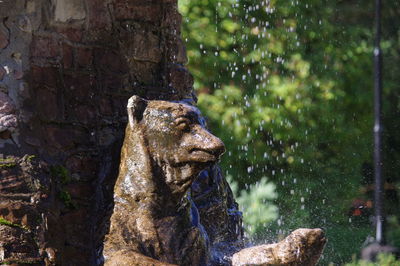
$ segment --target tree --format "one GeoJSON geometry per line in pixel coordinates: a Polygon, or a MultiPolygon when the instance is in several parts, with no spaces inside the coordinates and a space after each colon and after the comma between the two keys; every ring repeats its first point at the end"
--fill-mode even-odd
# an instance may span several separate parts
{"type": "MultiPolygon", "coordinates": [[[[180,1],[180,10],[186,20],[183,26],[183,34],[187,42],[189,68],[195,77],[195,87],[199,94],[199,105],[209,118],[210,127],[226,144],[228,152],[223,158],[222,166],[242,190],[266,177],[275,184],[278,197],[275,203],[278,207],[279,215],[276,223],[268,224],[263,228],[280,232],[304,226],[325,228],[329,239],[325,260],[337,263],[348,261],[353,253],[357,253],[371,229],[367,219],[357,222],[358,218],[348,215],[353,199],[364,196],[359,191],[363,177],[361,171],[363,163],[371,162],[372,138],[372,29],[373,7],[371,3],[330,1],[224,1],[204,0],[200,1],[180,1]]],[[[392,143],[396,143],[395,125],[399,122],[392,114],[398,113],[399,94],[394,71],[399,71],[394,59],[398,57],[398,32],[392,29],[398,20],[394,6],[399,5],[392,0],[385,11],[384,29],[387,35],[383,44],[388,73],[385,77],[385,108],[398,110],[386,112],[387,137],[392,143]]],[[[396,176],[393,166],[399,164],[389,158],[386,170],[388,175],[396,176]]],[[[399,151],[390,144],[391,158],[397,158],[399,151]]],[[[399,177],[393,177],[394,182],[399,182],[399,177]]]]}

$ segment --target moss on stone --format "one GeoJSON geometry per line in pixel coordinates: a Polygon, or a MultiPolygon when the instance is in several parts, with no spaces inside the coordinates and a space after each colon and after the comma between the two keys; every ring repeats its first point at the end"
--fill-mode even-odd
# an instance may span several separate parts
{"type": "Polygon", "coordinates": [[[12,227],[20,228],[24,230],[29,230],[29,228],[24,225],[17,224],[5,219],[6,218],[4,218],[0,216],[0,224],[3,225],[9,226],[12,227]]]}
{"type": "Polygon", "coordinates": [[[77,207],[75,203],[72,200],[71,196],[68,191],[62,190],[59,194],[59,199],[63,202],[66,207],[72,209],[76,209],[77,207]]]}
{"type": "Polygon", "coordinates": [[[5,159],[0,159],[0,169],[8,168],[12,168],[17,166],[17,164],[15,160],[11,158],[7,158],[5,159]]]}
{"type": "Polygon", "coordinates": [[[42,265],[42,259],[38,258],[32,259],[14,259],[10,258],[12,259],[7,259],[0,262],[0,265],[4,265],[15,264],[22,266],[23,265],[42,265]]]}
{"type": "Polygon", "coordinates": [[[54,165],[56,166],[51,166],[50,169],[51,175],[55,177],[58,177],[62,185],[68,184],[71,180],[71,177],[68,170],[64,166],[58,165],[54,165]]]}

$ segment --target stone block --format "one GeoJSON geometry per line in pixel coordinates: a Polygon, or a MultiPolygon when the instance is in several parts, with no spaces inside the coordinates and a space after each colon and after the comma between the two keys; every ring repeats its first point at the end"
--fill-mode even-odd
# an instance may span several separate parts
{"type": "Polygon", "coordinates": [[[151,22],[155,22],[159,21],[162,17],[162,1],[153,1],[131,0],[115,0],[113,4],[114,11],[114,15],[117,20],[131,20],[151,22]]]}
{"type": "Polygon", "coordinates": [[[78,28],[66,27],[68,28],[62,27],[57,27],[56,30],[62,37],[69,41],[74,42],[81,42],[82,38],[82,29],[78,28]]]}
{"type": "Polygon", "coordinates": [[[2,256],[4,260],[11,259],[27,260],[33,258],[38,257],[38,248],[30,233],[21,228],[4,225],[0,224],[0,247],[2,247],[2,256]]]}
{"type": "MultiPolygon", "coordinates": [[[[86,248],[81,247],[83,244],[79,247],[66,246],[63,251],[63,258],[66,258],[62,261],[68,261],[68,265],[90,265],[89,261],[91,261],[92,255],[90,251],[87,249],[91,248],[86,244],[86,248]]],[[[87,237],[86,242],[90,239],[88,238],[87,237]]]]}
{"type": "Polygon", "coordinates": [[[2,81],[4,77],[7,73],[5,69],[1,66],[0,67],[0,81],[2,81]]]}
{"type": "Polygon", "coordinates": [[[2,92],[0,92],[0,132],[7,131],[13,131],[16,127],[17,129],[18,123],[17,116],[14,114],[16,110],[15,108],[16,108],[11,98],[6,94],[2,92]]]}
{"type": "Polygon", "coordinates": [[[87,125],[93,125],[97,123],[97,115],[96,110],[94,107],[86,105],[72,105],[68,107],[67,106],[68,119],[74,121],[87,125]]]}
{"type": "Polygon", "coordinates": [[[86,15],[85,2],[82,0],[52,0],[53,8],[54,11],[53,16],[54,21],[64,23],[76,20],[81,20],[85,19],[86,15]]]}
{"type": "Polygon", "coordinates": [[[115,93],[122,89],[123,87],[123,77],[121,74],[105,73],[99,77],[99,81],[101,85],[102,89],[103,88],[105,93],[115,93]]]}
{"type": "Polygon", "coordinates": [[[114,111],[117,115],[118,116],[127,117],[126,106],[128,101],[128,97],[112,97],[112,107],[114,111]]]}
{"type": "Polygon", "coordinates": [[[108,2],[103,0],[89,0],[91,1],[87,1],[89,26],[89,30],[97,30],[99,29],[104,30],[108,30],[111,26],[111,20],[109,16],[109,11],[107,5],[108,2]]]}
{"type": "Polygon", "coordinates": [[[169,34],[166,38],[166,45],[167,49],[166,50],[166,57],[167,57],[169,61],[181,64],[187,64],[188,60],[187,58],[185,45],[179,36],[173,34],[169,34]]]}
{"type": "Polygon", "coordinates": [[[102,130],[98,133],[98,141],[99,145],[103,146],[107,146],[111,144],[116,140],[116,136],[115,132],[111,129],[110,128],[106,128],[102,130]]]}
{"type": "Polygon", "coordinates": [[[10,115],[4,115],[0,116],[0,132],[7,131],[13,131],[18,127],[18,123],[17,116],[13,114],[8,114],[10,115]]]}
{"type": "Polygon", "coordinates": [[[61,56],[61,46],[58,41],[54,37],[46,36],[38,36],[34,35],[32,40],[31,47],[31,56],[35,57],[48,58],[56,58],[61,56]]]}
{"type": "Polygon", "coordinates": [[[91,97],[94,95],[95,91],[94,87],[95,85],[95,81],[94,76],[87,74],[72,73],[72,74],[68,73],[64,75],[64,82],[66,90],[66,97],[69,103],[75,102],[79,102],[86,103],[91,101],[91,97]]]}
{"type": "Polygon", "coordinates": [[[40,216],[35,209],[35,206],[31,206],[30,204],[18,202],[12,202],[4,201],[0,203],[0,216],[14,224],[19,225],[34,229],[40,216]]]}
{"type": "Polygon", "coordinates": [[[138,83],[142,85],[149,86],[155,86],[160,85],[161,78],[160,73],[161,75],[161,68],[160,64],[155,63],[151,62],[139,61],[133,60],[130,62],[130,66],[132,69],[136,69],[140,70],[133,73],[134,76],[138,83]]]}
{"type": "Polygon", "coordinates": [[[95,192],[93,186],[89,184],[81,183],[75,183],[73,184],[69,184],[65,186],[65,190],[70,194],[73,199],[89,200],[91,198],[95,195],[95,192]]]}
{"type": "Polygon", "coordinates": [[[161,26],[167,28],[173,29],[178,36],[180,35],[180,29],[182,21],[182,17],[180,13],[178,11],[177,5],[178,4],[175,3],[164,6],[164,18],[161,23],[161,26]]]}
{"type": "Polygon", "coordinates": [[[76,60],[78,67],[84,68],[88,68],[91,67],[93,60],[93,56],[92,49],[88,48],[77,48],[76,51],[76,60]]]}
{"type": "Polygon", "coordinates": [[[96,48],[94,51],[94,60],[95,64],[99,71],[103,73],[127,73],[129,70],[126,60],[122,57],[120,53],[114,50],[101,48],[96,48]]]}
{"type": "Polygon", "coordinates": [[[68,244],[76,247],[85,247],[90,239],[90,228],[88,228],[90,211],[84,208],[80,208],[80,209],[70,212],[62,216],[61,219],[62,224],[64,224],[66,233],[66,240],[68,244]]]}
{"type": "Polygon", "coordinates": [[[58,87],[58,83],[59,69],[54,67],[47,67],[31,66],[31,70],[32,84],[35,85],[44,85],[50,88],[56,88],[58,87]]]}
{"type": "Polygon", "coordinates": [[[1,174],[0,185],[0,192],[3,193],[28,193],[30,192],[29,185],[24,178],[20,176],[15,174],[6,173],[5,174],[3,170],[1,174]]]}
{"type": "Polygon", "coordinates": [[[15,111],[15,106],[11,98],[6,94],[2,92],[0,92],[0,116],[2,115],[14,113],[15,111]]]}
{"type": "Polygon", "coordinates": [[[89,137],[84,131],[73,128],[68,128],[61,126],[56,126],[51,125],[43,128],[45,139],[46,144],[57,149],[59,149],[64,152],[72,148],[76,145],[88,143],[89,137]]]}
{"type": "Polygon", "coordinates": [[[110,97],[104,97],[99,99],[99,111],[102,116],[109,116],[113,115],[112,104],[111,106],[111,101],[110,97]]]}
{"type": "Polygon", "coordinates": [[[36,104],[38,112],[42,120],[47,121],[52,121],[56,120],[57,117],[60,109],[62,109],[59,104],[58,102],[56,93],[44,87],[40,87],[42,88],[38,88],[35,94],[36,104]]]}
{"type": "Polygon", "coordinates": [[[123,50],[127,58],[136,60],[140,61],[144,61],[157,63],[160,62],[163,54],[162,48],[160,44],[160,40],[158,36],[150,31],[134,30],[133,33],[129,32],[123,35],[120,35],[122,52],[123,50]]]}
{"type": "Polygon", "coordinates": [[[80,175],[87,176],[95,176],[98,168],[99,164],[92,156],[88,155],[74,155],[72,156],[71,156],[67,159],[66,164],[67,168],[72,172],[70,173],[79,173],[80,175]]]}
{"type": "Polygon", "coordinates": [[[8,34],[4,28],[2,27],[1,26],[3,25],[0,25],[0,49],[3,49],[7,47],[9,43],[9,38],[8,34]]]}
{"type": "Polygon", "coordinates": [[[194,81],[192,76],[188,70],[184,67],[178,64],[171,64],[168,69],[167,75],[169,83],[169,85],[176,89],[179,94],[183,96],[188,95],[191,93],[194,81]]]}
{"type": "Polygon", "coordinates": [[[62,46],[63,53],[62,60],[64,69],[65,68],[72,68],[73,66],[73,49],[70,45],[64,44],[62,46]]]}

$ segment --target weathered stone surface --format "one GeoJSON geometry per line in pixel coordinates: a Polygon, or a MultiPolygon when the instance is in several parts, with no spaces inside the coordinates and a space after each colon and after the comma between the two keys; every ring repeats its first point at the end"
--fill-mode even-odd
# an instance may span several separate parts
{"type": "Polygon", "coordinates": [[[0,224],[0,246],[2,250],[1,255],[0,262],[11,260],[27,260],[39,257],[37,250],[37,246],[33,239],[31,234],[24,229],[16,226],[12,226],[0,224]]]}
{"type": "Polygon", "coordinates": [[[98,167],[98,163],[95,158],[91,158],[90,154],[86,154],[80,155],[81,154],[77,154],[70,157],[66,160],[66,166],[70,169],[72,173],[78,173],[82,175],[85,175],[92,176],[96,174],[96,170],[98,167]]]}
{"type": "Polygon", "coordinates": [[[59,127],[55,126],[49,126],[44,129],[46,131],[43,133],[47,134],[47,144],[51,147],[68,150],[72,148],[76,145],[88,142],[89,138],[86,133],[81,130],[76,129],[59,127]]]}
{"type": "Polygon", "coordinates": [[[0,114],[9,114],[15,112],[15,106],[13,102],[10,97],[6,94],[2,92],[0,92],[0,114]]]}
{"type": "Polygon", "coordinates": [[[78,43],[82,41],[82,37],[83,31],[81,28],[63,27],[56,27],[55,30],[66,40],[76,43],[78,43]]]}
{"type": "Polygon", "coordinates": [[[66,240],[69,245],[76,247],[80,247],[84,248],[89,246],[91,243],[84,244],[86,240],[90,239],[90,230],[87,224],[81,223],[76,223],[76,221],[85,220],[89,219],[89,212],[86,208],[81,208],[81,209],[73,211],[61,216],[61,222],[65,224],[66,236],[66,240]]]}
{"type": "Polygon", "coordinates": [[[0,49],[3,49],[7,47],[9,43],[9,38],[8,34],[4,28],[3,23],[2,21],[0,24],[0,49]]]}
{"type": "Polygon", "coordinates": [[[54,67],[45,67],[35,66],[35,65],[31,67],[31,74],[32,84],[34,87],[40,84],[40,85],[44,85],[48,87],[49,88],[58,88],[59,86],[58,81],[59,73],[59,69],[58,69],[54,67]]]}
{"type": "Polygon", "coordinates": [[[93,53],[91,48],[77,48],[76,53],[77,63],[78,67],[86,68],[91,67],[93,59],[93,53]]]}
{"type": "Polygon", "coordinates": [[[1,66],[0,67],[0,81],[2,81],[4,77],[7,73],[5,69],[1,66]]]}
{"type": "Polygon", "coordinates": [[[160,20],[159,14],[161,13],[162,9],[162,5],[161,1],[151,1],[129,0],[115,0],[113,4],[116,19],[121,20],[131,19],[132,20],[138,20],[152,22],[156,22],[160,20]]]}
{"type": "Polygon", "coordinates": [[[41,251],[45,244],[42,242],[45,232],[45,225],[43,222],[47,220],[46,216],[51,209],[45,209],[44,206],[51,206],[49,194],[50,188],[48,177],[48,169],[46,164],[37,159],[33,156],[24,156],[23,158],[9,157],[1,160],[0,167],[0,215],[1,219],[0,224],[0,264],[6,264],[25,265],[24,263],[31,265],[43,265],[43,259],[41,251]]]}
{"type": "Polygon", "coordinates": [[[0,117],[0,132],[8,130],[8,131],[12,131],[16,128],[18,124],[17,117],[14,115],[4,115],[0,117]]]}
{"type": "Polygon", "coordinates": [[[16,108],[11,98],[6,94],[0,91],[0,132],[7,131],[11,132],[15,130],[16,127],[17,129],[18,124],[17,115],[15,114],[16,110],[16,108]]]}
{"type": "Polygon", "coordinates": [[[121,44],[121,48],[126,54],[128,61],[132,60],[145,61],[156,63],[160,62],[162,55],[162,49],[160,45],[160,40],[158,36],[152,32],[141,30],[143,29],[137,29],[137,24],[129,24],[125,27],[132,27],[133,29],[129,31],[124,35],[120,34],[120,38],[124,40],[121,44]]]}
{"type": "Polygon", "coordinates": [[[54,7],[54,14],[53,14],[55,22],[62,22],[64,23],[73,20],[83,20],[86,16],[85,6],[85,2],[82,0],[52,0],[54,7]]]}
{"type": "Polygon", "coordinates": [[[111,99],[107,98],[109,97],[105,97],[100,99],[99,100],[99,111],[101,115],[106,116],[111,116],[113,114],[112,103],[111,99]]]}
{"type": "Polygon", "coordinates": [[[121,251],[117,251],[110,255],[107,259],[107,261],[109,261],[107,265],[112,266],[178,266],[175,264],[171,264],[159,261],[143,255],[136,252],[132,250],[123,250],[121,251]]]}
{"type": "Polygon", "coordinates": [[[64,44],[62,46],[63,55],[62,56],[63,67],[66,68],[72,68],[74,63],[73,53],[73,49],[70,45],[64,44]]]}
{"type": "Polygon", "coordinates": [[[103,48],[96,48],[94,51],[95,63],[97,68],[102,72],[106,72],[119,73],[128,72],[129,70],[126,60],[124,60],[119,52],[115,50],[103,48]]]}
{"type": "Polygon", "coordinates": [[[209,236],[210,240],[215,246],[214,252],[224,253],[224,256],[228,256],[232,254],[243,247],[242,239],[243,241],[242,215],[239,210],[238,205],[235,201],[231,190],[228,183],[222,175],[220,167],[216,165],[206,169],[205,171],[201,172],[195,183],[192,185],[191,194],[194,202],[199,211],[201,218],[202,216],[201,223],[205,228],[209,236]],[[202,217],[213,217],[208,219],[202,217]]]}
{"type": "Polygon", "coordinates": [[[87,1],[88,12],[89,20],[89,29],[92,30],[98,30],[100,29],[109,31],[111,26],[111,20],[108,5],[107,7],[107,2],[103,0],[93,0],[91,1],[87,1]]]}
{"type": "Polygon", "coordinates": [[[55,58],[60,56],[61,54],[61,46],[58,41],[57,39],[47,36],[34,36],[31,46],[31,56],[36,57],[55,58]]]}
{"type": "Polygon", "coordinates": [[[128,103],[129,123],[126,130],[125,141],[122,149],[120,171],[115,187],[114,194],[115,203],[114,212],[111,218],[111,228],[106,240],[105,249],[106,265],[115,265],[120,258],[113,253],[118,251],[127,256],[121,259],[126,262],[137,258],[137,253],[164,262],[182,265],[208,265],[210,257],[205,230],[200,225],[197,217],[191,213],[190,203],[184,196],[200,171],[218,160],[219,156],[224,152],[224,145],[220,140],[208,132],[200,122],[199,111],[194,107],[181,103],[175,103],[163,101],[147,101],[137,96],[133,96],[128,103]]]}
{"type": "Polygon", "coordinates": [[[193,83],[194,81],[192,76],[187,69],[182,66],[178,64],[171,64],[169,68],[168,75],[169,84],[181,94],[184,95],[190,94],[192,91],[193,83]]]}
{"type": "Polygon", "coordinates": [[[79,123],[86,124],[94,124],[96,123],[95,119],[96,115],[96,111],[94,107],[92,106],[85,105],[81,105],[77,104],[79,105],[72,105],[68,106],[67,111],[68,109],[68,118],[79,123]]]}
{"type": "MultiPolygon", "coordinates": [[[[69,184],[65,186],[65,191],[66,191],[70,194],[73,199],[77,199],[86,200],[92,198],[95,193],[95,192],[92,185],[85,183],[81,183],[83,182],[79,183],[69,184]]],[[[87,210],[85,210],[85,215],[87,215],[87,210]]],[[[81,216],[79,217],[83,217],[81,212],[80,214],[81,216]]]]}
{"type": "Polygon", "coordinates": [[[35,206],[29,203],[28,203],[4,201],[0,203],[0,216],[14,224],[22,225],[27,228],[33,228],[40,216],[35,209],[35,206]]]}
{"type": "Polygon", "coordinates": [[[95,89],[94,85],[95,81],[94,77],[92,75],[84,74],[77,74],[65,74],[63,77],[65,84],[67,95],[67,99],[71,102],[88,103],[94,95],[95,89]]]}
{"type": "Polygon", "coordinates": [[[56,120],[59,111],[58,106],[59,106],[57,96],[54,91],[50,90],[45,87],[41,87],[37,89],[36,94],[36,99],[38,108],[37,112],[38,111],[42,119],[46,121],[51,121],[56,120]]]}
{"type": "Polygon", "coordinates": [[[294,266],[311,266],[316,265],[320,257],[326,242],[324,232],[320,229],[297,229],[290,234],[290,235],[280,242],[273,244],[256,246],[244,249],[234,254],[232,260],[232,265],[235,266],[254,265],[265,266],[271,265],[294,266]]]}

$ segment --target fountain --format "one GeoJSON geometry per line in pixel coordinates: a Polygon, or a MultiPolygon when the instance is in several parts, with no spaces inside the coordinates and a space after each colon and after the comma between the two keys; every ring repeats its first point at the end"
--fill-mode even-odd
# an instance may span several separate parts
{"type": "Polygon", "coordinates": [[[207,131],[198,108],[184,102],[174,102],[153,100],[149,101],[134,95],[129,100],[127,108],[129,120],[122,149],[119,175],[114,190],[114,211],[111,217],[110,231],[106,238],[104,248],[105,265],[169,265],[165,263],[180,265],[314,265],[318,260],[326,241],[321,229],[298,229],[281,242],[269,245],[264,245],[243,249],[244,242],[242,237],[241,220],[237,213],[237,206],[229,189],[225,189],[223,194],[216,194],[226,205],[210,204],[214,206],[230,206],[231,210],[217,209],[217,215],[206,218],[203,225],[204,212],[209,213],[214,209],[201,204],[201,195],[213,194],[216,190],[211,189],[203,194],[204,188],[213,188],[204,184],[214,183],[218,187],[228,186],[216,168],[212,167],[225,150],[222,141],[207,131]],[[191,193],[190,189],[200,172],[207,167],[208,171],[201,174],[191,193]],[[196,204],[200,206],[201,217],[196,204]],[[192,195],[197,203],[192,202],[192,195]]]}

